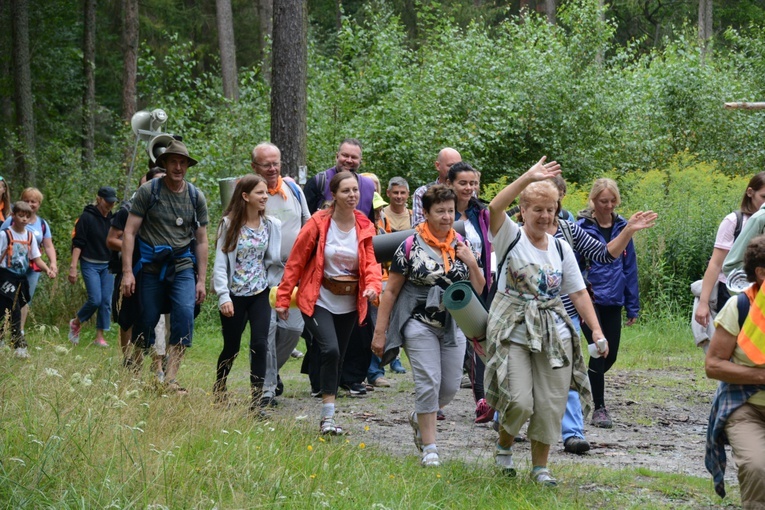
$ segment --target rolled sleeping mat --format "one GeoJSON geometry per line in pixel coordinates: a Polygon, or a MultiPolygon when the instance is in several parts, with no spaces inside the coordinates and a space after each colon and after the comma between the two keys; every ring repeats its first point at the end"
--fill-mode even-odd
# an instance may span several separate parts
{"type": "MultiPolygon", "coordinates": [[[[269,292],[269,301],[271,308],[276,308],[276,299],[278,287],[272,287],[269,292]]],[[[289,308],[297,308],[296,298],[298,289],[298,287],[295,287],[292,292],[289,308]]]]}
{"type": "Polygon", "coordinates": [[[444,307],[447,309],[469,341],[473,341],[476,353],[486,363],[485,347],[486,330],[488,322],[488,313],[482,301],[468,281],[460,281],[450,285],[445,292],[443,298],[444,307]]]}
{"type": "MultiPolygon", "coordinates": [[[[386,263],[392,261],[395,251],[405,239],[416,232],[413,228],[408,230],[395,232],[387,234],[377,235],[373,236],[373,247],[375,252],[375,256],[378,263],[386,263]]],[[[464,237],[465,235],[465,227],[463,221],[458,221],[454,223],[453,228],[464,237]]]]}
{"type": "Polygon", "coordinates": [[[231,177],[231,178],[218,179],[221,204],[223,211],[227,208],[233,195],[234,190],[239,179],[239,177],[231,177]]]}

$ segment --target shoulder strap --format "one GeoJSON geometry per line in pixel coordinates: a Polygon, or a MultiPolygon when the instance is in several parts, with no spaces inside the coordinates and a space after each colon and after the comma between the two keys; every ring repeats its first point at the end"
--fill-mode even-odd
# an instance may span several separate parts
{"type": "Polygon", "coordinates": [[[561,220],[559,223],[564,237],[566,241],[573,249],[574,245],[573,236],[571,225],[567,220],[561,220]]]}
{"type": "Polygon", "coordinates": [[[742,328],[747,317],[749,312],[750,306],[750,302],[748,297],[744,292],[738,294],[737,298],[738,318],[739,328],[742,328]]]}
{"type": "Polygon", "coordinates": [[[296,183],[293,182],[288,180],[284,180],[284,181],[288,186],[299,203],[300,201],[301,203],[301,193],[299,188],[296,183]]]}
{"type": "Polygon", "coordinates": [[[10,267],[12,255],[12,248],[13,242],[11,230],[6,228],[5,233],[7,237],[6,260],[6,267],[10,267]]]}
{"type": "Polygon", "coordinates": [[[161,184],[161,179],[157,178],[151,180],[151,191],[149,203],[146,209],[146,212],[155,206],[159,199],[160,190],[161,184]]]}
{"type": "Polygon", "coordinates": [[[564,256],[563,253],[563,249],[560,240],[557,238],[553,237],[554,241],[555,241],[556,247],[557,250],[561,261],[563,261],[564,256]]]}
{"type": "Polygon", "coordinates": [[[409,236],[408,236],[405,241],[405,254],[407,258],[408,259],[409,259],[411,250],[413,243],[414,238],[414,234],[409,236]]]}
{"type": "Polygon", "coordinates": [[[521,232],[520,227],[515,238],[511,243],[503,255],[498,261],[497,270],[497,275],[501,274],[504,265],[507,257],[512,249],[520,240],[521,236],[521,232]]]}
{"type": "Polygon", "coordinates": [[[736,240],[740,233],[742,229],[743,219],[743,214],[741,210],[736,210],[734,214],[735,214],[736,219],[736,223],[733,235],[734,242],[736,240]]]}

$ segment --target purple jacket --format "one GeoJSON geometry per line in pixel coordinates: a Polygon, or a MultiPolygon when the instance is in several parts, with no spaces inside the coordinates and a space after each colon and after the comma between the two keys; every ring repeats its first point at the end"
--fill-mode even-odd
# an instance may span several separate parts
{"type": "MultiPolygon", "coordinates": [[[[336,175],[337,171],[336,167],[332,167],[308,180],[304,187],[304,191],[311,215],[316,212],[324,201],[332,201],[332,196],[329,185],[332,178],[336,175]],[[321,174],[325,175],[324,185],[324,189],[318,189],[318,181],[321,174]]],[[[374,216],[373,203],[373,196],[376,190],[376,187],[373,181],[367,177],[357,174],[356,175],[359,185],[360,197],[356,209],[363,213],[373,220],[374,216]]]]}

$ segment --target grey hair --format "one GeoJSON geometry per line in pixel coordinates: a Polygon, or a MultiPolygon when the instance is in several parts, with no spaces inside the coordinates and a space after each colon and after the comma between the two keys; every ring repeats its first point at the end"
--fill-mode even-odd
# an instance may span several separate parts
{"type": "Polygon", "coordinates": [[[274,144],[270,142],[261,142],[254,147],[251,153],[252,162],[255,162],[256,158],[256,154],[260,151],[267,148],[273,148],[277,150],[281,157],[281,152],[279,148],[274,144]]]}
{"type": "Polygon", "coordinates": [[[409,185],[405,178],[398,176],[397,176],[390,179],[388,185],[387,190],[389,191],[394,186],[402,186],[406,188],[407,192],[411,191],[410,190],[409,185]]]}

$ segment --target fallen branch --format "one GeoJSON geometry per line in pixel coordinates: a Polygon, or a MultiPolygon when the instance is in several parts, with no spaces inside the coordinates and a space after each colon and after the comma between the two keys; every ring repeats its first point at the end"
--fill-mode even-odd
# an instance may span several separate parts
{"type": "Polygon", "coordinates": [[[759,110],[765,110],[765,102],[728,102],[724,104],[725,109],[736,109],[759,110]]]}

